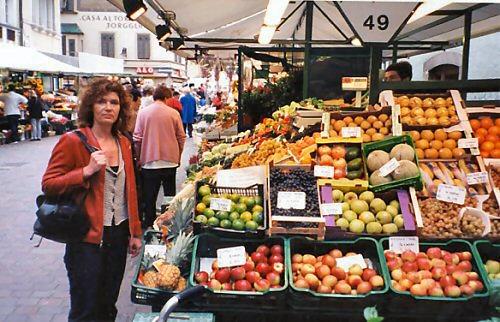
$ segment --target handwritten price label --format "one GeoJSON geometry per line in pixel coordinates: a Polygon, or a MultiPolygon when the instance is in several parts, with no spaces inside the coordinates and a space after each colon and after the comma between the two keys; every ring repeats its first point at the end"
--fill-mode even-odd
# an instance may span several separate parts
{"type": "Polygon", "coordinates": [[[342,208],[342,203],[326,203],[324,204],[320,204],[320,211],[323,216],[332,215],[342,214],[343,213],[342,208]]]}
{"type": "Polygon", "coordinates": [[[394,158],[392,158],[392,159],[381,167],[379,171],[381,176],[385,176],[384,177],[390,174],[391,173],[400,166],[400,163],[394,158]]]}
{"type": "Polygon", "coordinates": [[[467,138],[463,139],[459,139],[458,142],[458,147],[461,148],[478,148],[478,139],[476,138],[467,138]]]}
{"type": "Polygon", "coordinates": [[[402,253],[406,250],[410,250],[414,252],[416,254],[418,254],[419,250],[419,238],[415,236],[407,236],[403,237],[389,237],[389,249],[397,254],[401,254],[402,253]]]}
{"type": "Polygon", "coordinates": [[[230,267],[243,265],[246,263],[245,248],[244,246],[236,246],[238,247],[233,247],[217,249],[217,258],[219,267],[230,267]]]}
{"type": "Polygon", "coordinates": [[[459,187],[445,184],[439,184],[437,192],[436,199],[446,202],[450,202],[458,204],[463,205],[465,201],[466,191],[467,190],[463,187],[459,187]]]}
{"type": "Polygon", "coordinates": [[[222,198],[211,198],[210,203],[210,208],[214,210],[226,211],[230,211],[231,209],[231,200],[222,198]]]}
{"type": "Polygon", "coordinates": [[[314,176],[316,177],[329,178],[333,178],[334,176],[334,167],[330,166],[315,166],[314,169],[314,176]]]}
{"type": "Polygon", "coordinates": [[[305,209],[306,201],[306,196],[305,192],[278,192],[277,205],[278,208],[283,209],[305,209]]]}
{"type": "Polygon", "coordinates": [[[368,267],[362,255],[358,254],[357,255],[338,258],[336,260],[336,265],[337,267],[341,267],[344,271],[348,271],[350,267],[356,264],[360,265],[363,269],[368,267]]]}
{"type": "Polygon", "coordinates": [[[467,174],[467,184],[472,185],[477,184],[486,183],[489,181],[488,174],[487,172],[478,172],[474,173],[471,173],[467,174]]]}
{"type": "Polygon", "coordinates": [[[354,137],[361,137],[361,128],[359,127],[343,127],[341,131],[342,138],[343,137],[347,138],[354,137]]]}

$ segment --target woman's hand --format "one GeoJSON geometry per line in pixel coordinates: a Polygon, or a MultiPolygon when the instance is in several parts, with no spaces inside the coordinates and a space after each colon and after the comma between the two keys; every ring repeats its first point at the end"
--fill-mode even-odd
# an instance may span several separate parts
{"type": "Polygon", "coordinates": [[[104,166],[106,166],[107,160],[104,151],[100,151],[93,152],[90,157],[90,159],[88,165],[83,168],[83,172],[84,178],[88,178],[98,171],[104,166]]]}
{"type": "Polygon", "coordinates": [[[138,255],[140,251],[142,243],[141,239],[136,237],[131,237],[129,241],[129,253],[130,253],[132,257],[134,257],[138,255]]]}

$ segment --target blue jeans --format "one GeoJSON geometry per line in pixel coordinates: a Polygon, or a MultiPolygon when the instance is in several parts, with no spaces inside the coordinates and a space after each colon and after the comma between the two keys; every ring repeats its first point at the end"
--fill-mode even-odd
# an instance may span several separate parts
{"type": "Polygon", "coordinates": [[[33,118],[31,120],[32,131],[31,129],[31,139],[41,139],[42,134],[41,131],[41,119],[37,119],[33,118]]]}
{"type": "Polygon", "coordinates": [[[117,314],[116,303],[124,273],[126,263],[129,233],[128,219],[117,226],[105,227],[102,248],[98,245],[82,242],[67,244],[64,258],[69,280],[71,300],[71,305],[68,320],[69,322],[84,321],[114,321],[117,314]]]}

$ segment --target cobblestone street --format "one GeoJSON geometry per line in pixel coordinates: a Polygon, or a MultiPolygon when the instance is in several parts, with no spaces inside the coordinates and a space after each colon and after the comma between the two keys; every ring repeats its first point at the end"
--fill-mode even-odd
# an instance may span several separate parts
{"type": "MultiPolygon", "coordinates": [[[[41,179],[53,147],[57,143],[59,136],[44,138],[41,142],[23,141],[19,143],[0,146],[0,256],[2,263],[2,274],[0,274],[0,322],[21,322],[28,321],[47,322],[66,321],[69,308],[69,288],[63,261],[64,245],[46,240],[38,248],[33,246],[39,241],[38,237],[30,241],[36,208],[35,199],[41,191],[41,179]]],[[[129,258],[118,302],[118,317],[116,321],[132,321],[134,314],[138,312],[150,312],[150,306],[136,305],[130,302],[131,283],[136,266],[136,259],[129,258]]],[[[196,150],[192,140],[188,138],[183,156],[183,163],[177,173],[177,188],[185,179],[185,167],[189,158],[196,150]]]]}

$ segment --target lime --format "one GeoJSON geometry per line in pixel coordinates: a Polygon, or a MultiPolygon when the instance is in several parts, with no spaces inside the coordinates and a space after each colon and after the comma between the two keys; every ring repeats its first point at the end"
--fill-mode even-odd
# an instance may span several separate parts
{"type": "Polygon", "coordinates": [[[255,206],[256,203],[255,202],[254,198],[250,197],[247,197],[245,201],[245,203],[249,209],[250,209],[255,206]]]}
{"type": "Polygon", "coordinates": [[[210,208],[206,208],[203,213],[207,218],[210,218],[215,216],[215,214],[214,210],[210,208]]]}
{"type": "Polygon", "coordinates": [[[235,212],[236,210],[236,203],[233,201],[231,201],[230,212],[235,212]]]}
{"type": "Polygon", "coordinates": [[[253,230],[251,231],[257,230],[258,226],[258,225],[255,221],[251,220],[247,222],[246,221],[245,226],[246,230],[253,230]]]}
{"type": "Polygon", "coordinates": [[[206,195],[202,198],[202,202],[208,207],[210,206],[211,198],[211,196],[210,195],[206,195]]]}
{"type": "Polygon", "coordinates": [[[218,211],[216,214],[216,216],[219,220],[228,219],[229,217],[229,213],[225,211],[218,211]]]}
{"type": "Polygon", "coordinates": [[[198,222],[205,223],[203,224],[207,223],[207,217],[204,215],[199,215],[195,217],[195,221],[198,222]]]}
{"type": "Polygon", "coordinates": [[[244,221],[240,219],[237,219],[232,222],[232,228],[236,230],[244,230],[245,228],[245,223],[244,221]]]}
{"type": "Polygon", "coordinates": [[[200,187],[199,186],[198,193],[199,195],[203,197],[204,196],[210,195],[211,191],[210,187],[208,185],[204,185],[200,187]]]}
{"type": "Polygon", "coordinates": [[[196,207],[196,212],[201,213],[203,213],[206,208],[206,205],[203,203],[201,202],[197,204],[196,207]]]}
{"type": "Polygon", "coordinates": [[[217,217],[212,217],[210,218],[209,218],[207,222],[209,226],[215,227],[219,226],[219,219],[215,218],[217,217]]]}
{"type": "Polygon", "coordinates": [[[224,219],[220,221],[220,227],[224,228],[229,229],[232,227],[232,223],[231,221],[227,219],[224,219]]]}
{"type": "Polygon", "coordinates": [[[258,224],[262,224],[264,220],[264,216],[262,212],[253,212],[252,219],[254,221],[258,223],[258,224]]]}
{"type": "Polygon", "coordinates": [[[252,220],[252,213],[251,213],[248,211],[243,211],[245,212],[241,213],[240,218],[242,220],[245,222],[249,222],[248,221],[252,220]]]}
{"type": "Polygon", "coordinates": [[[238,203],[240,199],[240,196],[237,194],[232,194],[230,198],[233,202],[238,203]]]}
{"type": "Polygon", "coordinates": [[[252,211],[253,213],[258,212],[263,212],[263,207],[260,205],[255,205],[254,207],[253,205],[252,211]]]}
{"type": "Polygon", "coordinates": [[[247,209],[247,208],[246,204],[239,202],[241,203],[236,204],[236,206],[235,210],[239,213],[241,214],[242,213],[246,211],[247,209]]]}
{"type": "Polygon", "coordinates": [[[254,199],[256,204],[261,206],[263,205],[263,201],[261,196],[255,196],[254,199]]]}
{"type": "Polygon", "coordinates": [[[223,193],[225,194],[221,194],[221,198],[227,199],[231,200],[231,195],[228,193],[223,193]]]}
{"type": "Polygon", "coordinates": [[[238,212],[234,211],[230,213],[228,219],[232,221],[233,221],[240,218],[240,214],[238,212]]]}

